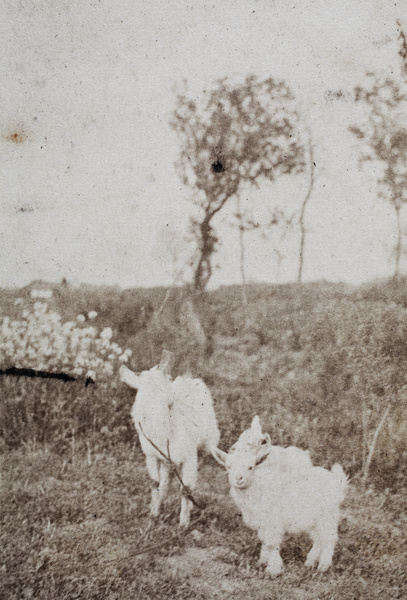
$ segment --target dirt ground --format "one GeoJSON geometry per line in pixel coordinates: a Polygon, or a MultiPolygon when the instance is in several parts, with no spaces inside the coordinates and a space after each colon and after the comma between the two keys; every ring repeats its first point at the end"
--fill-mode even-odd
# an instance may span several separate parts
{"type": "Polygon", "coordinates": [[[124,448],[122,452],[95,454],[89,466],[85,453],[76,457],[73,463],[45,450],[10,452],[2,456],[1,569],[0,597],[10,599],[37,598],[125,599],[144,598],[270,599],[287,600],[365,600],[407,598],[407,515],[405,495],[362,487],[359,481],[352,481],[343,508],[343,516],[332,568],[326,574],[317,574],[303,565],[311,543],[305,535],[286,538],[282,550],[285,572],[272,581],[257,564],[260,545],[253,532],[246,528],[230,497],[224,472],[208,458],[202,466],[197,496],[206,503],[206,509],[194,511],[191,526],[186,532],[180,532],[178,526],[179,498],[175,484],[161,516],[154,523],[148,516],[148,480],[140,453],[124,448]]]}

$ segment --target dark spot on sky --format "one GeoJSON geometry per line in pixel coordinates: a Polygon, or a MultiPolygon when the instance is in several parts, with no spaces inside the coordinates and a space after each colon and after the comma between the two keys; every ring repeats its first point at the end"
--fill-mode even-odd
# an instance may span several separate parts
{"type": "Polygon", "coordinates": [[[17,144],[21,143],[25,140],[25,136],[20,132],[13,132],[5,136],[6,141],[10,141],[17,144]]]}
{"type": "Polygon", "coordinates": [[[213,163],[212,163],[211,167],[214,173],[219,173],[224,171],[225,169],[222,163],[218,160],[213,163]]]}

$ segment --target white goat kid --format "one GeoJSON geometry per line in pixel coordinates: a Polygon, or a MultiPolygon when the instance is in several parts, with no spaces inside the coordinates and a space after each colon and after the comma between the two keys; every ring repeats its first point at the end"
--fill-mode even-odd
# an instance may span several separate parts
{"type": "Polygon", "coordinates": [[[215,447],[212,452],[217,461],[226,468],[231,488],[231,496],[241,511],[245,523],[256,531],[263,544],[260,556],[260,562],[268,565],[266,570],[272,578],[283,571],[283,563],[279,552],[284,533],[308,532],[313,541],[313,545],[307,557],[306,566],[313,567],[318,560],[318,571],[325,571],[330,567],[337,538],[337,532],[340,515],[339,508],[344,497],[348,479],[338,463],[329,471],[320,467],[309,466],[302,470],[295,468],[279,468],[278,464],[268,466],[263,456],[257,458],[249,453],[225,453],[215,447]]]}
{"type": "MultiPolygon", "coordinates": [[[[160,365],[137,375],[124,365],[120,367],[120,379],[132,388],[138,390],[131,413],[140,441],[142,449],[146,457],[146,466],[153,482],[150,512],[151,516],[157,516],[168,489],[171,465],[163,456],[168,456],[179,471],[184,486],[192,491],[196,485],[198,469],[198,448],[204,448],[210,451],[211,447],[218,444],[220,436],[213,407],[211,393],[202,380],[188,377],[178,377],[173,381],[160,365]]],[[[192,502],[185,494],[185,489],[182,489],[180,520],[180,526],[189,526],[192,502]]]]}
{"type": "MultiPolygon", "coordinates": [[[[238,453],[242,455],[247,453],[249,462],[254,455],[259,463],[261,459],[265,460],[264,464],[268,466],[277,466],[282,469],[297,469],[301,470],[313,466],[309,452],[293,446],[286,448],[272,445],[269,433],[262,433],[259,417],[256,415],[253,419],[250,428],[244,431],[240,436],[236,443],[230,448],[229,453],[238,453]]],[[[241,460],[245,460],[242,456],[241,460]]]]}

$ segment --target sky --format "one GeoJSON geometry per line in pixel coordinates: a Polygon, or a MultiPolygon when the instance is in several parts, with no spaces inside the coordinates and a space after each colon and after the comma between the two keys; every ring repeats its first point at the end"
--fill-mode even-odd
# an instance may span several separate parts
{"type": "MultiPolygon", "coordinates": [[[[303,122],[310,128],[315,146],[316,184],[306,214],[307,235],[303,279],[357,283],[392,274],[396,225],[391,207],[377,197],[377,168],[363,168],[358,161],[360,146],[348,130],[358,116],[351,97],[354,86],[363,83],[366,71],[390,72],[397,62],[397,18],[407,32],[407,0],[297,0],[225,0],[217,3],[192,0],[114,0],[3,0],[0,6],[0,92],[2,109],[0,115],[0,286],[22,286],[34,279],[112,285],[127,287],[168,285],[176,281],[177,267],[187,261],[193,247],[185,238],[193,211],[192,192],[183,185],[174,166],[180,153],[179,141],[169,125],[177,93],[185,80],[192,98],[197,99],[221,77],[244,78],[247,74],[284,79],[294,92],[303,122]]],[[[249,232],[245,237],[246,253],[245,269],[247,281],[278,282],[296,280],[299,240],[295,231],[280,239],[249,232]]],[[[214,225],[222,243],[215,258],[211,287],[240,282],[239,239],[233,216],[236,206],[233,200],[214,225]]],[[[273,201],[298,206],[307,190],[307,174],[246,192],[260,220],[266,217],[273,201]]]]}

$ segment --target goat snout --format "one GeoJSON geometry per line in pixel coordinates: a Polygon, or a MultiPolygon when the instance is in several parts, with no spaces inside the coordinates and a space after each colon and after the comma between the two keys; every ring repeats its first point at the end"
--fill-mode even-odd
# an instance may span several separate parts
{"type": "Polygon", "coordinates": [[[238,473],[236,474],[235,474],[233,478],[233,482],[230,483],[235,487],[242,489],[242,488],[246,487],[247,483],[246,478],[244,475],[245,474],[238,473]]]}

